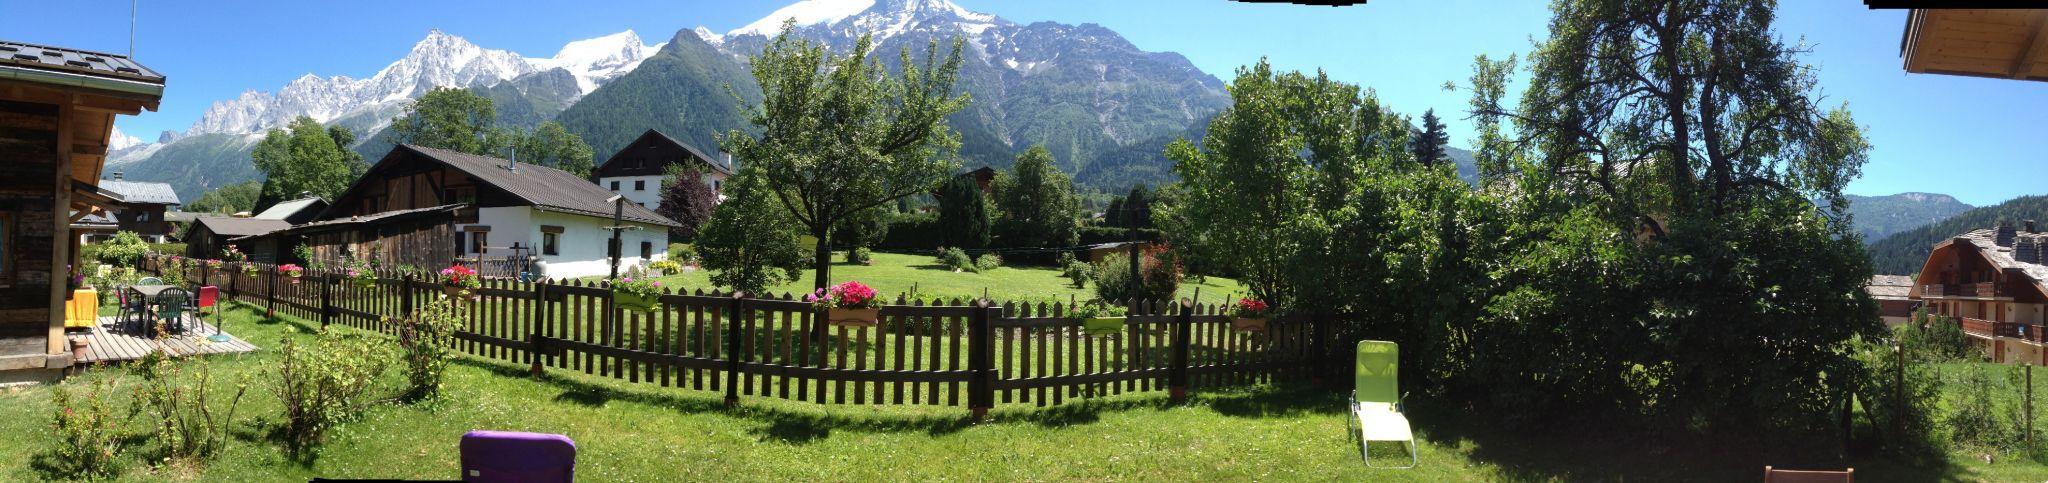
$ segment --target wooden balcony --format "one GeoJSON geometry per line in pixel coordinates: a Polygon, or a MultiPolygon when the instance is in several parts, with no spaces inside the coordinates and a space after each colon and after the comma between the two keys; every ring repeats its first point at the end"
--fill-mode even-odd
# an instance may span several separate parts
{"type": "Polygon", "coordinates": [[[1973,318],[1962,318],[1958,320],[1965,332],[1975,335],[1990,337],[1998,337],[2016,339],[2037,343],[2048,343],[2048,337],[2044,337],[2044,332],[2048,332],[2048,325],[2019,323],[2015,322],[1998,322],[1973,318]]]}
{"type": "Polygon", "coordinates": [[[1922,285],[1922,297],[1975,297],[1988,298],[2004,296],[1998,290],[1996,282],[1981,282],[1979,283],[1957,284],[1934,284],[1922,285]]]}
{"type": "Polygon", "coordinates": [[[1981,336],[1990,337],[1996,334],[1996,323],[1988,320],[1965,317],[1958,319],[1963,330],[1967,333],[1981,336]]]}

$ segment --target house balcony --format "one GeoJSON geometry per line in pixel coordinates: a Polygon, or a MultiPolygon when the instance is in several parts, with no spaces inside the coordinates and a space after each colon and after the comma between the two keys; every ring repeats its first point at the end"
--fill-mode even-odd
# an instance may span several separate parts
{"type": "Polygon", "coordinates": [[[1954,297],[1987,298],[2003,297],[2007,295],[1999,293],[1997,284],[1993,282],[1982,282],[1978,283],[1956,284],[1930,284],[1922,286],[1922,297],[1954,297]]]}
{"type": "Polygon", "coordinates": [[[1973,318],[1962,318],[1958,321],[1965,332],[1978,336],[2017,339],[2037,343],[2048,343],[2048,336],[2044,336],[2044,332],[2048,332],[2048,325],[2011,322],[1998,322],[1973,318]]]}

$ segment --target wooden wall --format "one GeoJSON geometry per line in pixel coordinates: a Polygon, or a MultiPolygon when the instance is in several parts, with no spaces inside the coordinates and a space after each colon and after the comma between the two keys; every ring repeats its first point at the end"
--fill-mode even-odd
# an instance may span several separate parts
{"type": "Polygon", "coordinates": [[[437,269],[450,265],[456,256],[453,244],[454,234],[448,214],[377,224],[366,227],[307,234],[304,240],[312,249],[316,258],[328,263],[335,263],[350,256],[375,260],[383,266],[409,265],[425,269],[437,269]]]}
{"type": "Polygon", "coordinates": [[[57,177],[58,155],[57,144],[59,117],[56,105],[0,101],[0,213],[11,218],[5,255],[0,260],[9,268],[0,272],[11,272],[11,279],[0,280],[0,337],[47,337],[51,323],[51,283],[67,275],[53,273],[56,189],[51,182],[57,177]]]}

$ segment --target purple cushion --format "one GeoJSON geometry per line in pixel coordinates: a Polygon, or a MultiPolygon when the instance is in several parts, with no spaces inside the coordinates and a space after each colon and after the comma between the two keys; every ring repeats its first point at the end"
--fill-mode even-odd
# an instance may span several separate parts
{"type": "Polygon", "coordinates": [[[474,482],[573,482],[576,449],[574,442],[565,436],[553,434],[477,430],[466,433],[460,443],[461,466],[464,480],[474,482]]]}

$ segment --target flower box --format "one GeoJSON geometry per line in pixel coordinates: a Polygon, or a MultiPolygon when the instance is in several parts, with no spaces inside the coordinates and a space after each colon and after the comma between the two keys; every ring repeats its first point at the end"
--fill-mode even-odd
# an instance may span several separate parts
{"type": "Polygon", "coordinates": [[[879,318],[879,308],[829,308],[827,312],[827,321],[836,326],[849,327],[871,327],[877,325],[879,318]]]}
{"type": "Polygon", "coordinates": [[[470,294],[466,288],[460,286],[450,285],[444,285],[442,288],[444,295],[459,304],[468,300],[470,294]]]}
{"type": "Polygon", "coordinates": [[[661,306],[658,297],[650,297],[627,292],[614,292],[614,304],[624,310],[635,311],[643,313],[653,313],[661,306]]]}
{"type": "Polygon", "coordinates": [[[1235,317],[1232,321],[1231,329],[1244,332],[1265,332],[1268,320],[1262,317],[1255,318],[1241,317],[1235,317]]]}
{"type": "Polygon", "coordinates": [[[1082,326],[1084,334],[1097,336],[1106,335],[1115,335],[1124,331],[1126,317],[1091,317],[1083,320],[1082,326]]]}
{"type": "Polygon", "coordinates": [[[351,280],[354,286],[365,289],[374,289],[377,285],[377,280],[374,278],[356,278],[351,280]]]}

